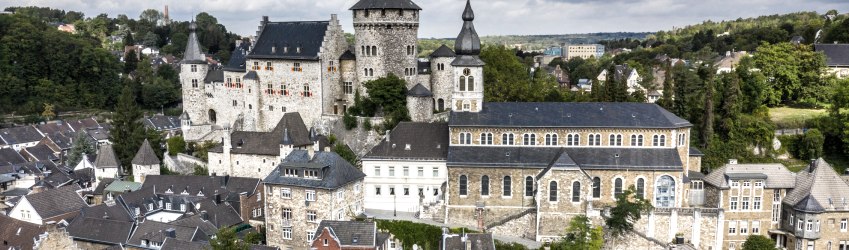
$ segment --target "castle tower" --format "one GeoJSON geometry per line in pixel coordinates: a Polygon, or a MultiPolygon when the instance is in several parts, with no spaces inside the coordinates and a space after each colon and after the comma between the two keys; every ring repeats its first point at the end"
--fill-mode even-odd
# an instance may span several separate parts
{"type": "Polygon", "coordinates": [[[215,111],[211,109],[206,110],[206,101],[204,80],[208,72],[208,66],[205,56],[201,51],[196,32],[196,25],[193,21],[190,26],[190,34],[186,45],[186,49],[181,62],[180,80],[182,87],[183,106],[184,111],[188,113],[188,117],[193,117],[192,124],[215,124],[216,120],[215,115],[215,111]]]}
{"type": "Polygon", "coordinates": [[[419,25],[419,13],[422,9],[410,0],[361,0],[349,9],[353,12],[353,23],[355,31],[355,47],[357,59],[357,75],[360,83],[379,78],[391,74],[395,75],[410,82],[415,83],[417,60],[417,37],[419,25]]]}
{"type": "Polygon", "coordinates": [[[456,57],[452,62],[454,74],[454,89],[452,97],[453,104],[451,108],[455,111],[460,112],[478,112],[482,109],[483,101],[483,67],[485,64],[479,57],[481,46],[480,40],[473,26],[474,14],[470,4],[470,0],[467,0],[466,6],[462,16],[464,23],[460,33],[455,42],[455,49],[456,57]]]}
{"type": "Polygon", "coordinates": [[[433,102],[434,110],[441,112],[451,108],[452,104],[451,99],[454,89],[454,75],[453,68],[451,65],[456,56],[455,52],[450,48],[444,44],[430,54],[430,60],[431,84],[430,89],[433,94],[433,102]]]}
{"type": "Polygon", "coordinates": [[[146,176],[151,175],[160,175],[160,164],[161,162],[158,157],[155,153],[147,139],[145,139],[143,143],[134,157],[131,162],[133,170],[134,182],[144,182],[146,176]]]}

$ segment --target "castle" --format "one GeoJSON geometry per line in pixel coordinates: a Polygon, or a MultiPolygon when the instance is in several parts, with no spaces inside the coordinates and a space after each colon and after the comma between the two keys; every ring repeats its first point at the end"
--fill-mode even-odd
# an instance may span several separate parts
{"type": "Polygon", "coordinates": [[[419,60],[417,43],[420,7],[411,1],[389,1],[363,0],[351,7],[355,32],[354,44],[348,44],[335,14],[327,21],[270,22],[267,16],[262,19],[254,41],[240,45],[233,51],[230,61],[221,69],[210,68],[201,50],[192,24],[180,75],[184,108],[184,113],[181,117],[184,136],[190,141],[219,140],[224,127],[237,131],[267,132],[273,130],[285,113],[295,112],[300,113],[308,127],[316,126],[321,120],[341,117],[353,103],[356,92],[367,95],[362,83],[392,74],[406,81],[408,92],[408,107],[412,118],[417,121],[429,121],[434,113],[448,110],[452,99],[467,101],[472,95],[482,99],[482,92],[464,88],[458,94],[452,86],[453,78],[465,73],[472,74],[465,78],[472,84],[482,71],[462,72],[455,69],[455,65],[482,64],[478,61],[463,60],[462,54],[456,61],[454,52],[446,46],[441,47],[430,55],[429,60],[419,60]]]}

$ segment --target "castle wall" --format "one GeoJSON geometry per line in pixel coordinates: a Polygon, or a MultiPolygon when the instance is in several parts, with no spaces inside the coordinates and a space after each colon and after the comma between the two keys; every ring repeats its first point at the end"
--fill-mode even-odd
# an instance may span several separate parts
{"type": "Polygon", "coordinates": [[[428,122],[432,120],[433,116],[433,99],[429,97],[411,97],[407,96],[407,109],[408,107],[410,117],[413,122],[428,122]]]}

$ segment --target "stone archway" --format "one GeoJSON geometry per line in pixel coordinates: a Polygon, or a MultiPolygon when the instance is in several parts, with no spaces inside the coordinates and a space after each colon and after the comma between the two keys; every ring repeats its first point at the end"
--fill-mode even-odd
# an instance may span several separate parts
{"type": "Polygon", "coordinates": [[[216,113],[216,111],[212,109],[211,108],[208,112],[209,120],[210,124],[216,124],[217,120],[216,113]]]}

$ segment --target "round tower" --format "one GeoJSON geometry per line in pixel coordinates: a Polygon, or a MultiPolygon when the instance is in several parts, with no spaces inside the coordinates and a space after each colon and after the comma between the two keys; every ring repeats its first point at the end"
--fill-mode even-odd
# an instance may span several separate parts
{"type": "Polygon", "coordinates": [[[410,0],[361,0],[349,9],[353,12],[353,22],[355,33],[355,47],[357,59],[357,75],[360,83],[386,76],[391,73],[410,82],[415,82],[417,62],[417,36],[419,25],[419,13],[422,9],[410,0]]]}
{"type": "Polygon", "coordinates": [[[479,57],[481,49],[480,39],[473,26],[474,14],[469,0],[467,0],[466,6],[462,16],[464,23],[462,28],[455,42],[455,51],[456,57],[451,63],[454,73],[454,89],[452,97],[452,102],[451,110],[459,112],[478,112],[482,109],[483,103],[483,67],[485,64],[479,57]]]}
{"type": "Polygon", "coordinates": [[[208,72],[208,66],[205,55],[201,51],[196,32],[196,25],[193,21],[190,25],[190,32],[181,64],[180,77],[182,88],[183,111],[188,112],[189,116],[195,119],[193,124],[214,124],[215,122],[211,121],[207,111],[204,81],[208,72]]]}

